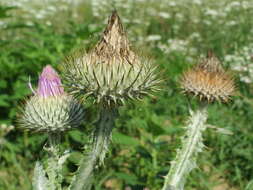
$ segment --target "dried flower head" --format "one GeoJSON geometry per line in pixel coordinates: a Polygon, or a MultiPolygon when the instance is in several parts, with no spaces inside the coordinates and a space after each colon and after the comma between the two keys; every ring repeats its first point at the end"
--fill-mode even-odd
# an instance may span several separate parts
{"type": "Polygon", "coordinates": [[[201,60],[200,63],[193,68],[185,72],[182,77],[180,83],[181,83],[181,87],[185,93],[189,93],[199,97],[200,100],[205,99],[209,102],[218,101],[227,102],[233,94],[235,90],[234,82],[231,76],[226,72],[222,68],[219,60],[215,56],[210,54],[207,58],[201,60]]]}
{"type": "Polygon", "coordinates": [[[44,68],[42,73],[39,77],[38,88],[34,95],[28,100],[22,109],[22,115],[19,119],[20,125],[24,128],[36,131],[40,131],[55,132],[64,131],[78,126],[82,122],[83,118],[83,109],[79,103],[70,96],[64,92],[63,88],[61,84],[61,81],[56,71],[49,65],[44,68]]]}
{"type": "Polygon", "coordinates": [[[88,54],[75,55],[67,58],[64,64],[64,74],[66,81],[66,86],[69,88],[70,92],[84,99],[92,96],[97,103],[101,103],[107,106],[118,105],[123,104],[126,99],[139,99],[153,91],[157,90],[157,86],[160,81],[158,80],[155,72],[156,68],[149,61],[137,56],[134,52],[130,50],[129,43],[119,17],[116,12],[113,12],[108,22],[108,24],[104,32],[100,41],[96,45],[88,54]]]}

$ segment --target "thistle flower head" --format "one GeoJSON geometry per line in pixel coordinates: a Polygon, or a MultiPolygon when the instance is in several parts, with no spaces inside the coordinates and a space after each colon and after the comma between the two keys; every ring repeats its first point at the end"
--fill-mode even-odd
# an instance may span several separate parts
{"type": "Polygon", "coordinates": [[[22,115],[19,120],[21,127],[35,131],[41,132],[42,131],[51,132],[55,132],[64,131],[78,126],[82,122],[83,118],[83,109],[81,105],[71,96],[65,93],[62,87],[61,81],[58,75],[51,66],[46,66],[43,71],[39,78],[38,88],[35,94],[28,100],[26,102],[21,111],[22,115]]]}
{"type": "Polygon", "coordinates": [[[184,73],[180,81],[181,87],[185,93],[189,93],[199,97],[200,100],[205,99],[209,102],[218,101],[227,102],[233,94],[235,90],[234,82],[232,78],[228,73],[224,71],[218,59],[214,55],[210,55],[206,58],[201,60],[199,64],[194,67],[194,68],[189,70],[184,73]]]}
{"type": "Polygon", "coordinates": [[[85,98],[91,97],[98,103],[102,103],[107,106],[116,105],[121,105],[126,99],[139,99],[153,91],[155,91],[159,81],[155,72],[156,69],[151,62],[138,56],[132,51],[131,51],[127,37],[122,25],[119,16],[114,11],[109,19],[108,24],[103,34],[101,39],[89,53],[85,54],[71,56],[67,58],[64,64],[64,74],[66,81],[66,85],[69,89],[70,92],[84,99],[85,98]]]}

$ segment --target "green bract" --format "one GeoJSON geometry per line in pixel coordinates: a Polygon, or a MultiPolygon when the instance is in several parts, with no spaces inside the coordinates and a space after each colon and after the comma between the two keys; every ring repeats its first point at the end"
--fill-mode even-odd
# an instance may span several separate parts
{"type": "Polygon", "coordinates": [[[23,114],[19,120],[21,127],[35,131],[41,132],[42,131],[51,132],[55,132],[68,130],[73,127],[77,127],[81,123],[83,119],[83,115],[84,111],[80,104],[76,101],[70,96],[64,94],[59,96],[53,96],[46,98],[36,95],[29,99],[23,109],[23,114]]]}

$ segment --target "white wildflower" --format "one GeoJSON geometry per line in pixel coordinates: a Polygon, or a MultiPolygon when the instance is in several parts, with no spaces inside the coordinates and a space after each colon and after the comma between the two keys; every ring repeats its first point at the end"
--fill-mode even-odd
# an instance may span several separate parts
{"type": "Polygon", "coordinates": [[[176,2],[172,1],[171,0],[168,4],[169,6],[174,7],[177,5],[176,2]]]}
{"type": "Polygon", "coordinates": [[[51,5],[52,6],[48,6],[47,8],[49,11],[56,12],[57,11],[56,7],[51,5]]]}
{"type": "Polygon", "coordinates": [[[218,11],[216,10],[211,9],[207,9],[205,13],[206,15],[215,17],[219,15],[218,11]]]}
{"type": "Polygon", "coordinates": [[[242,82],[248,83],[252,83],[253,82],[253,78],[248,76],[241,76],[240,79],[242,82]]]}
{"type": "Polygon", "coordinates": [[[228,26],[232,26],[237,25],[237,22],[233,20],[230,21],[225,24],[228,26]]]}
{"type": "Polygon", "coordinates": [[[192,33],[189,37],[189,39],[194,40],[198,39],[198,41],[201,37],[199,33],[197,32],[192,33]]]}
{"type": "Polygon", "coordinates": [[[242,8],[245,9],[249,9],[253,7],[253,2],[243,1],[242,3],[241,1],[242,8]]]}
{"type": "Polygon", "coordinates": [[[176,16],[175,14],[176,19],[182,20],[184,17],[184,15],[180,13],[176,13],[176,16]]]}
{"type": "Polygon", "coordinates": [[[146,40],[149,41],[157,41],[161,40],[161,36],[159,35],[149,35],[146,40]]]}
{"type": "Polygon", "coordinates": [[[158,15],[159,16],[166,19],[170,18],[171,16],[169,13],[165,12],[159,12],[158,15]]]}
{"type": "Polygon", "coordinates": [[[51,22],[47,20],[45,24],[49,26],[53,25],[52,24],[51,22]]]}
{"type": "Polygon", "coordinates": [[[26,25],[29,26],[33,26],[35,24],[31,21],[26,21],[26,25]]]}
{"type": "Polygon", "coordinates": [[[241,5],[241,3],[237,1],[234,1],[230,3],[230,6],[233,7],[240,7],[241,5]]]}
{"type": "Polygon", "coordinates": [[[191,2],[197,5],[202,5],[203,1],[204,0],[194,0],[191,2]]]}
{"type": "Polygon", "coordinates": [[[239,50],[230,55],[226,55],[224,61],[230,65],[231,69],[235,71],[240,72],[239,76],[241,81],[247,83],[253,83],[253,66],[252,62],[253,54],[253,44],[249,44],[249,45],[239,49],[239,50]]]}
{"type": "Polygon", "coordinates": [[[212,25],[212,22],[209,20],[204,20],[203,23],[207,25],[212,25]]]}

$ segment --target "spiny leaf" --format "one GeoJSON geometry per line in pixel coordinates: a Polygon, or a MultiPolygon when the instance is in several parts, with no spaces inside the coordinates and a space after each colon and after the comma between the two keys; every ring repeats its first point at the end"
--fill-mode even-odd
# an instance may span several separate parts
{"type": "Polygon", "coordinates": [[[35,169],[34,168],[33,184],[32,182],[33,188],[35,190],[48,190],[48,185],[49,187],[48,183],[49,183],[47,178],[46,177],[45,172],[43,168],[43,167],[40,162],[36,162],[35,169]]]}

